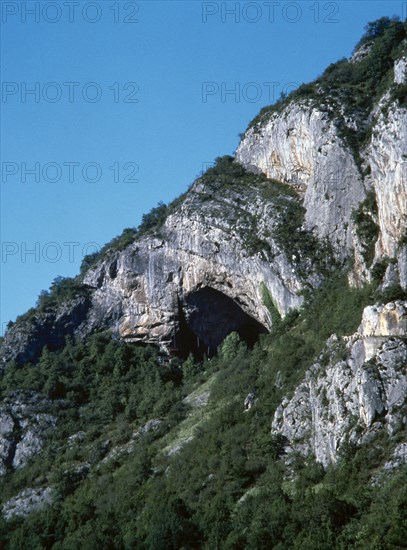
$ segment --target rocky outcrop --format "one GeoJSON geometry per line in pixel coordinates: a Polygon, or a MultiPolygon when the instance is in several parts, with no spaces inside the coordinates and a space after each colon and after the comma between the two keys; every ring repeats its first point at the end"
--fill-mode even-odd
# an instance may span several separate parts
{"type": "MultiPolygon", "coordinates": [[[[385,280],[392,279],[392,284],[400,284],[402,288],[407,289],[407,246],[401,244],[406,235],[407,213],[407,109],[391,99],[391,94],[388,89],[380,99],[370,115],[369,120],[371,127],[371,137],[369,145],[360,153],[364,160],[364,167],[370,173],[366,178],[367,186],[373,189],[375,194],[378,212],[375,220],[378,225],[379,233],[375,248],[375,254],[373,265],[380,262],[386,258],[393,258],[398,260],[388,266],[385,280]]],[[[354,234],[355,254],[355,267],[350,281],[359,285],[371,280],[371,274],[364,262],[358,239],[354,234]]],[[[394,62],[394,84],[401,85],[406,84],[406,76],[407,58],[403,57],[394,62]]]]}
{"type": "Polygon", "coordinates": [[[373,306],[369,306],[364,309],[362,320],[359,330],[359,334],[363,337],[374,337],[405,336],[407,333],[407,314],[406,303],[401,301],[384,304],[380,304],[373,306]]]}
{"type": "Polygon", "coordinates": [[[193,440],[193,436],[189,436],[183,439],[182,439],[176,444],[170,448],[167,452],[167,456],[171,457],[179,453],[189,442],[193,440]]]}
{"type": "Polygon", "coordinates": [[[356,49],[350,59],[350,62],[355,63],[357,63],[365,59],[369,54],[371,50],[373,45],[372,42],[368,42],[363,44],[358,48],[356,49]]]}
{"type": "Polygon", "coordinates": [[[0,370],[9,360],[15,360],[18,364],[34,362],[38,359],[45,345],[51,350],[61,348],[65,343],[66,337],[81,333],[91,304],[89,297],[81,296],[62,303],[52,311],[42,313],[34,312],[31,316],[27,315],[17,322],[6,333],[0,354],[0,370]]]}
{"type": "Polygon", "coordinates": [[[48,413],[51,405],[49,400],[34,392],[28,392],[18,391],[6,398],[0,406],[0,476],[4,476],[7,472],[24,467],[28,462],[42,450],[46,434],[56,425],[56,418],[48,413]]]}
{"type": "Polygon", "coordinates": [[[383,470],[387,472],[394,470],[407,463],[407,443],[402,443],[397,445],[393,452],[390,460],[384,464],[383,470]]]}
{"type": "Polygon", "coordinates": [[[246,397],[244,401],[244,411],[249,411],[254,406],[255,402],[255,394],[251,392],[246,397]]]}
{"type": "Polygon", "coordinates": [[[342,341],[334,336],[328,341],[326,349],[319,361],[311,367],[291,399],[285,399],[275,413],[272,424],[273,430],[285,436],[289,442],[288,452],[298,451],[306,455],[312,453],[325,466],[336,461],[341,445],[346,441],[357,443],[367,442],[376,432],[383,430],[392,435],[407,425],[407,373],[405,368],[407,363],[407,347],[403,337],[406,333],[407,302],[395,302],[383,306],[369,307],[365,309],[362,322],[357,333],[342,341]]]}
{"type": "Polygon", "coordinates": [[[49,487],[44,488],[33,488],[23,490],[14,497],[5,502],[2,507],[2,513],[5,519],[9,520],[15,517],[25,517],[33,512],[41,510],[46,505],[51,503],[53,499],[53,490],[49,487]]]}
{"type": "Polygon", "coordinates": [[[365,154],[371,170],[371,182],[376,195],[378,210],[378,222],[380,230],[379,238],[376,247],[376,262],[385,257],[396,257],[399,250],[399,242],[405,234],[407,223],[407,109],[397,107],[394,103],[390,108],[387,114],[380,114],[373,128],[371,143],[365,154]]]}
{"type": "Polygon", "coordinates": [[[118,336],[129,341],[157,343],[165,347],[200,344],[203,350],[215,350],[227,334],[235,330],[245,339],[251,340],[271,326],[270,314],[263,302],[261,285],[266,284],[279,312],[283,315],[291,308],[298,307],[302,300],[298,294],[303,285],[296,264],[289,260],[272,238],[273,217],[272,213],[273,203],[264,200],[256,189],[250,190],[248,202],[241,203],[241,193],[232,190],[215,198],[212,190],[198,180],[185,199],[178,211],[169,216],[160,232],[162,237],[146,237],[109,259],[100,263],[86,274],[84,283],[94,288],[92,310],[89,325],[95,328],[102,319],[104,326],[109,325],[118,336]],[[253,231],[252,238],[262,240],[265,249],[269,248],[269,253],[253,253],[248,250],[248,231],[253,231]]]}
{"type": "Polygon", "coordinates": [[[394,69],[394,80],[396,84],[403,84],[406,82],[407,78],[407,57],[402,57],[404,58],[399,59],[395,62],[394,69]]]}
{"type": "Polygon", "coordinates": [[[103,442],[102,445],[108,453],[101,461],[97,468],[100,468],[100,464],[105,464],[114,460],[118,460],[124,456],[135,452],[137,441],[142,437],[156,432],[160,429],[162,422],[160,419],[151,419],[142,426],[132,433],[131,440],[121,445],[116,446],[109,450],[110,444],[111,444],[110,440],[103,442]]]}
{"type": "Polygon", "coordinates": [[[364,198],[365,190],[361,175],[351,152],[339,135],[335,122],[325,113],[304,100],[296,103],[291,103],[280,112],[273,113],[267,122],[256,125],[248,130],[238,147],[236,153],[236,159],[248,169],[259,171],[274,179],[290,184],[304,196],[304,205],[306,209],[305,224],[308,229],[313,229],[320,239],[328,238],[337,251],[338,255],[342,256],[352,248],[352,211],[364,198]]]}
{"type": "MultiPolygon", "coordinates": [[[[375,264],[385,258],[398,258],[399,283],[406,289],[406,249],[400,249],[400,242],[405,233],[407,222],[407,109],[395,102],[391,103],[391,95],[388,89],[367,118],[342,117],[340,104],[332,116],[332,106],[328,104],[317,107],[309,100],[295,100],[249,128],[235,152],[237,160],[250,170],[264,173],[269,177],[285,182],[294,187],[303,197],[306,210],[305,225],[308,229],[313,229],[319,238],[328,238],[340,257],[346,256],[354,249],[356,258],[353,282],[360,285],[370,279],[369,266],[364,265],[363,256],[359,249],[352,214],[363,199],[367,190],[374,189],[378,207],[379,238],[376,244],[375,264]],[[339,130],[345,125],[352,132],[366,132],[367,126],[371,127],[371,138],[368,146],[360,151],[360,160],[356,159],[339,130]],[[361,160],[365,176],[361,174],[361,160]]],[[[394,63],[394,83],[400,85],[405,83],[407,59],[403,56],[394,63]]],[[[351,61],[358,62],[369,54],[369,45],[364,46],[351,61]]]]}
{"type": "Polygon", "coordinates": [[[268,330],[272,322],[269,310],[263,302],[262,287],[267,288],[278,311],[282,316],[302,303],[301,291],[305,282],[317,284],[311,259],[301,257],[297,250],[287,253],[274,237],[274,231],[287,204],[296,200],[279,188],[270,199],[265,197],[265,179],[260,177],[249,186],[230,184],[220,175],[218,180],[198,180],[159,230],[138,238],[123,250],[107,254],[84,274],[83,282],[90,296],[66,303],[53,313],[34,314],[28,319],[17,323],[6,334],[2,352],[4,362],[14,359],[19,363],[36,360],[45,344],[52,349],[63,346],[65,336],[71,334],[85,336],[98,329],[109,329],[117,337],[131,342],[152,343],[166,349],[182,347],[182,356],[191,352],[213,354],[226,335],[235,330],[251,345],[259,334],[268,330]],[[285,200],[279,203],[282,194],[285,200]]]}

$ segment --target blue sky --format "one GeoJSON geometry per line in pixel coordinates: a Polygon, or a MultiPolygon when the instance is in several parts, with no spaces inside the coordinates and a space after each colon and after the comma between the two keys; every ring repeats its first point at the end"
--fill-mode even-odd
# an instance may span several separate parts
{"type": "Polygon", "coordinates": [[[42,289],[47,289],[55,277],[76,275],[84,253],[93,251],[128,227],[137,226],[142,216],[161,200],[166,202],[179,195],[216,156],[233,153],[238,144],[238,136],[262,107],[275,101],[281,93],[318,76],[327,65],[351,53],[367,22],[384,15],[406,17],[406,1],[236,2],[164,1],[35,1],[19,2],[2,0],[1,35],[1,244],[1,327],[33,305],[42,289]]]}

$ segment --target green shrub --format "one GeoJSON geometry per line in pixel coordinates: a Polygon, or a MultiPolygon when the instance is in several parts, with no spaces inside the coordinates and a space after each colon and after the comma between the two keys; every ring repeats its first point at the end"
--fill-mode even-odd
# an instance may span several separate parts
{"type": "Polygon", "coordinates": [[[377,216],[377,205],[375,192],[373,191],[368,192],[366,198],[353,213],[352,217],[355,224],[355,228],[361,244],[362,246],[364,259],[367,266],[370,267],[373,261],[375,252],[375,244],[379,235],[379,227],[375,220],[377,216]]]}
{"type": "Polygon", "coordinates": [[[273,330],[277,330],[281,322],[281,316],[274,302],[270,292],[265,284],[266,283],[261,283],[260,288],[263,303],[268,310],[271,318],[273,330]]]}

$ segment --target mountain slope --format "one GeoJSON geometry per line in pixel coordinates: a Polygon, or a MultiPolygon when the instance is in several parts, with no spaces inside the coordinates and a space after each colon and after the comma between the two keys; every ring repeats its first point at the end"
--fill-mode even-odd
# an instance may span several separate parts
{"type": "Polygon", "coordinates": [[[407,246],[405,233],[407,212],[407,173],[406,24],[385,18],[370,24],[351,59],[332,64],[319,79],[262,111],[245,132],[234,158],[222,157],[177,200],[146,215],[139,229],[129,229],[84,262],[76,279],[58,279],[33,308],[10,326],[1,344],[0,473],[2,484],[1,538],[7,548],[208,548],[341,549],[404,548],[407,525],[407,378],[407,246]]]}

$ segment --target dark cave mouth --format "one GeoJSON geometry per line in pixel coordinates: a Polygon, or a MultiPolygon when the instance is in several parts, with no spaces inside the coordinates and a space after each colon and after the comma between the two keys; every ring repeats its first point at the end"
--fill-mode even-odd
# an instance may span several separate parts
{"type": "Polygon", "coordinates": [[[215,355],[219,346],[228,334],[236,331],[251,349],[258,340],[260,335],[268,332],[266,328],[258,321],[245,312],[234,300],[221,292],[209,287],[204,287],[188,295],[183,302],[178,301],[178,329],[175,336],[175,350],[179,356],[185,358],[190,354],[200,361],[204,356],[211,357],[215,355]]]}

